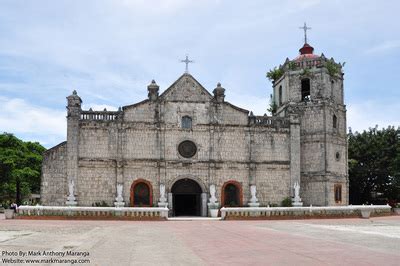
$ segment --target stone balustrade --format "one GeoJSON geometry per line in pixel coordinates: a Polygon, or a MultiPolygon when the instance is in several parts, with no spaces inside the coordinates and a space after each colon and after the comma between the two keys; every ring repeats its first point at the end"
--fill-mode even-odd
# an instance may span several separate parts
{"type": "Polygon", "coordinates": [[[255,120],[255,124],[258,125],[268,126],[275,127],[289,127],[290,125],[289,121],[288,119],[276,117],[268,116],[264,115],[266,116],[254,116],[255,120]]]}
{"type": "Polygon", "coordinates": [[[149,220],[166,220],[168,216],[168,208],[158,207],[124,207],[120,208],[112,207],[77,207],[55,206],[20,206],[18,208],[16,218],[24,219],[35,218],[41,219],[42,218],[54,218],[77,219],[106,219],[149,220]]]}
{"type": "Polygon", "coordinates": [[[111,121],[116,120],[121,112],[115,111],[92,111],[88,110],[90,111],[82,111],[80,115],[80,119],[83,120],[88,120],[107,121],[111,121]]]}
{"type": "Polygon", "coordinates": [[[221,208],[221,218],[224,219],[291,219],[314,218],[321,218],[360,217],[367,218],[371,216],[391,215],[391,207],[388,205],[351,205],[347,206],[307,207],[231,207],[225,207],[221,208]]]}

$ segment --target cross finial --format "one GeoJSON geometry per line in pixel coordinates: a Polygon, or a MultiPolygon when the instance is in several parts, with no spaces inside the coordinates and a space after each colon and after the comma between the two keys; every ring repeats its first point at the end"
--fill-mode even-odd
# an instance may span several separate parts
{"type": "Polygon", "coordinates": [[[194,62],[193,60],[189,60],[187,53],[186,56],[185,60],[182,60],[180,61],[186,64],[185,73],[189,73],[188,67],[189,63],[194,63],[194,62]]]}
{"type": "Polygon", "coordinates": [[[299,27],[299,29],[303,29],[304,31],[304,42],[307,43],[307,30],[310,29],[311,29],[311,27],[307,27],[306,22],[304,22],[304,26],[303,27],[299,27]]]}

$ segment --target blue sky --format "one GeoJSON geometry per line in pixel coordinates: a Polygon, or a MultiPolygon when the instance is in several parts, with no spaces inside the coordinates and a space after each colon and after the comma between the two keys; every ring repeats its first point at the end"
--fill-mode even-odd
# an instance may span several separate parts
{"type": "Polygon", "coordinates": [[[269,95],[272,91],[270,82],[265,78],[265,73],[273,67],[283,63],[287,56],[292,59],[298,55],[298,49],[303,45],[303,32],[297,28],[305,22],[312,28],[309,33],[309,41],[318,55],[322,52],[328,57],[334,57],[336,61],[345,62],[345,99],[348,111],[348,126],[359,131],[376,126],[400,125],[400,92],[399,85],[400,25],[397,21],[400,1],[336,0],[271,1],[261,0],[244,1],[204,0],[200,1],[178,0],[138,0],[34,1],[0,0],[0,131],[10,132],[23,139],[38,141],[48,148],[66,139],[66,98],[75,88],[81,97],[85,109],[111,109],[141,101],[147,97],[146,87],[153,78],[157,81],[162,92],[184,72],[184,64],[180,63],[187,53],[196,62],[190,66],[190,73],[211,92],[219,81],[226,89],[226,100],[260,115],[265,113],[269,103],[269,95]]]}

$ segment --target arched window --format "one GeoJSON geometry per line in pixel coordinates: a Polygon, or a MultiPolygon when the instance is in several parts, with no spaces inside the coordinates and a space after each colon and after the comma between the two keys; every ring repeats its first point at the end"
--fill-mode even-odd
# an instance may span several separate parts
{"type": "Polygon", "coordinates": [[[192,118],[188,116],[184,116],[183,118],[182,116],[181,126],[182,128],[187,129],[191,129],[192,127],[192,118]]]}
{"type": "Polygon", "coordinates": [[[139,179],[134,182],[131,187],[131,206],[138,207],[148,207],[152,206],[152,188],[150,182],[147,181],[142,179],[139,179]]]}
{"type": "Polygon", "coordinates": [[[301,89],[302,101],[310,101],[310,79],[306,78],[301,80],[301,89]]]}
{"type": "Polygon", "coordinates": [[[228,181],[223,185],[222,189],[221,198],[222,206],[233,207],[243,206],[242,205],[242,189],[241,184],[235,181],[228,181]]]}
{"type": "Polygon", "coordinates": [[[337,127],[337,116],[335,115],[333,115],[333,128],[336,129],[337,127]]]}
{"type": "Polygon", "coordinates": [[[334,195],[335,203],[341,203],[342,199],[342,185],[338,184],[334,185],[334,195]]]}
{"type": "Polygon", "coordinates": [[[280,86],[279,89],[278,93],[279,99],[278,98],[279,106],[281,106],[283,101],[282,100],[282,86],[280,86]]]}

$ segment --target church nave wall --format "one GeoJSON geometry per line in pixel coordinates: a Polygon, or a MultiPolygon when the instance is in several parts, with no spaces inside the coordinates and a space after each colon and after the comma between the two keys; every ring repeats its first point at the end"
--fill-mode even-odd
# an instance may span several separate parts
{"type": "Polygon", "coordinates": [[[41,188],[41,203],[44,205],[48,205],[61,206],[65,204],[65,196],[67,193],[67,144],[68,143],[64,142],[45,152],[42,165],[41,188]]]}
{"type": "Polygon", "coordinates": [[[113,206],[115,200],[116,194],[116,173],[114,164],[111,162],[92,162],[92,166],[79,166],[79,175],[77,179],[76,190],[76,194],[79,205],[84,206],[91,206],[95,203],[100,203],[104,201],[108,206],[113,206]]]}
{"type": "Polygon", "coordinates": [[[263,164],[257,165],[257,168],[255,172],[255,183],[257,187],[257,197],[259,201],[261,206],[265,206],[269,205],[274,204],[280,205],[283,199],[290,197],[290,166],[288,161],[287,163],[277,164],[263,164]]]}

